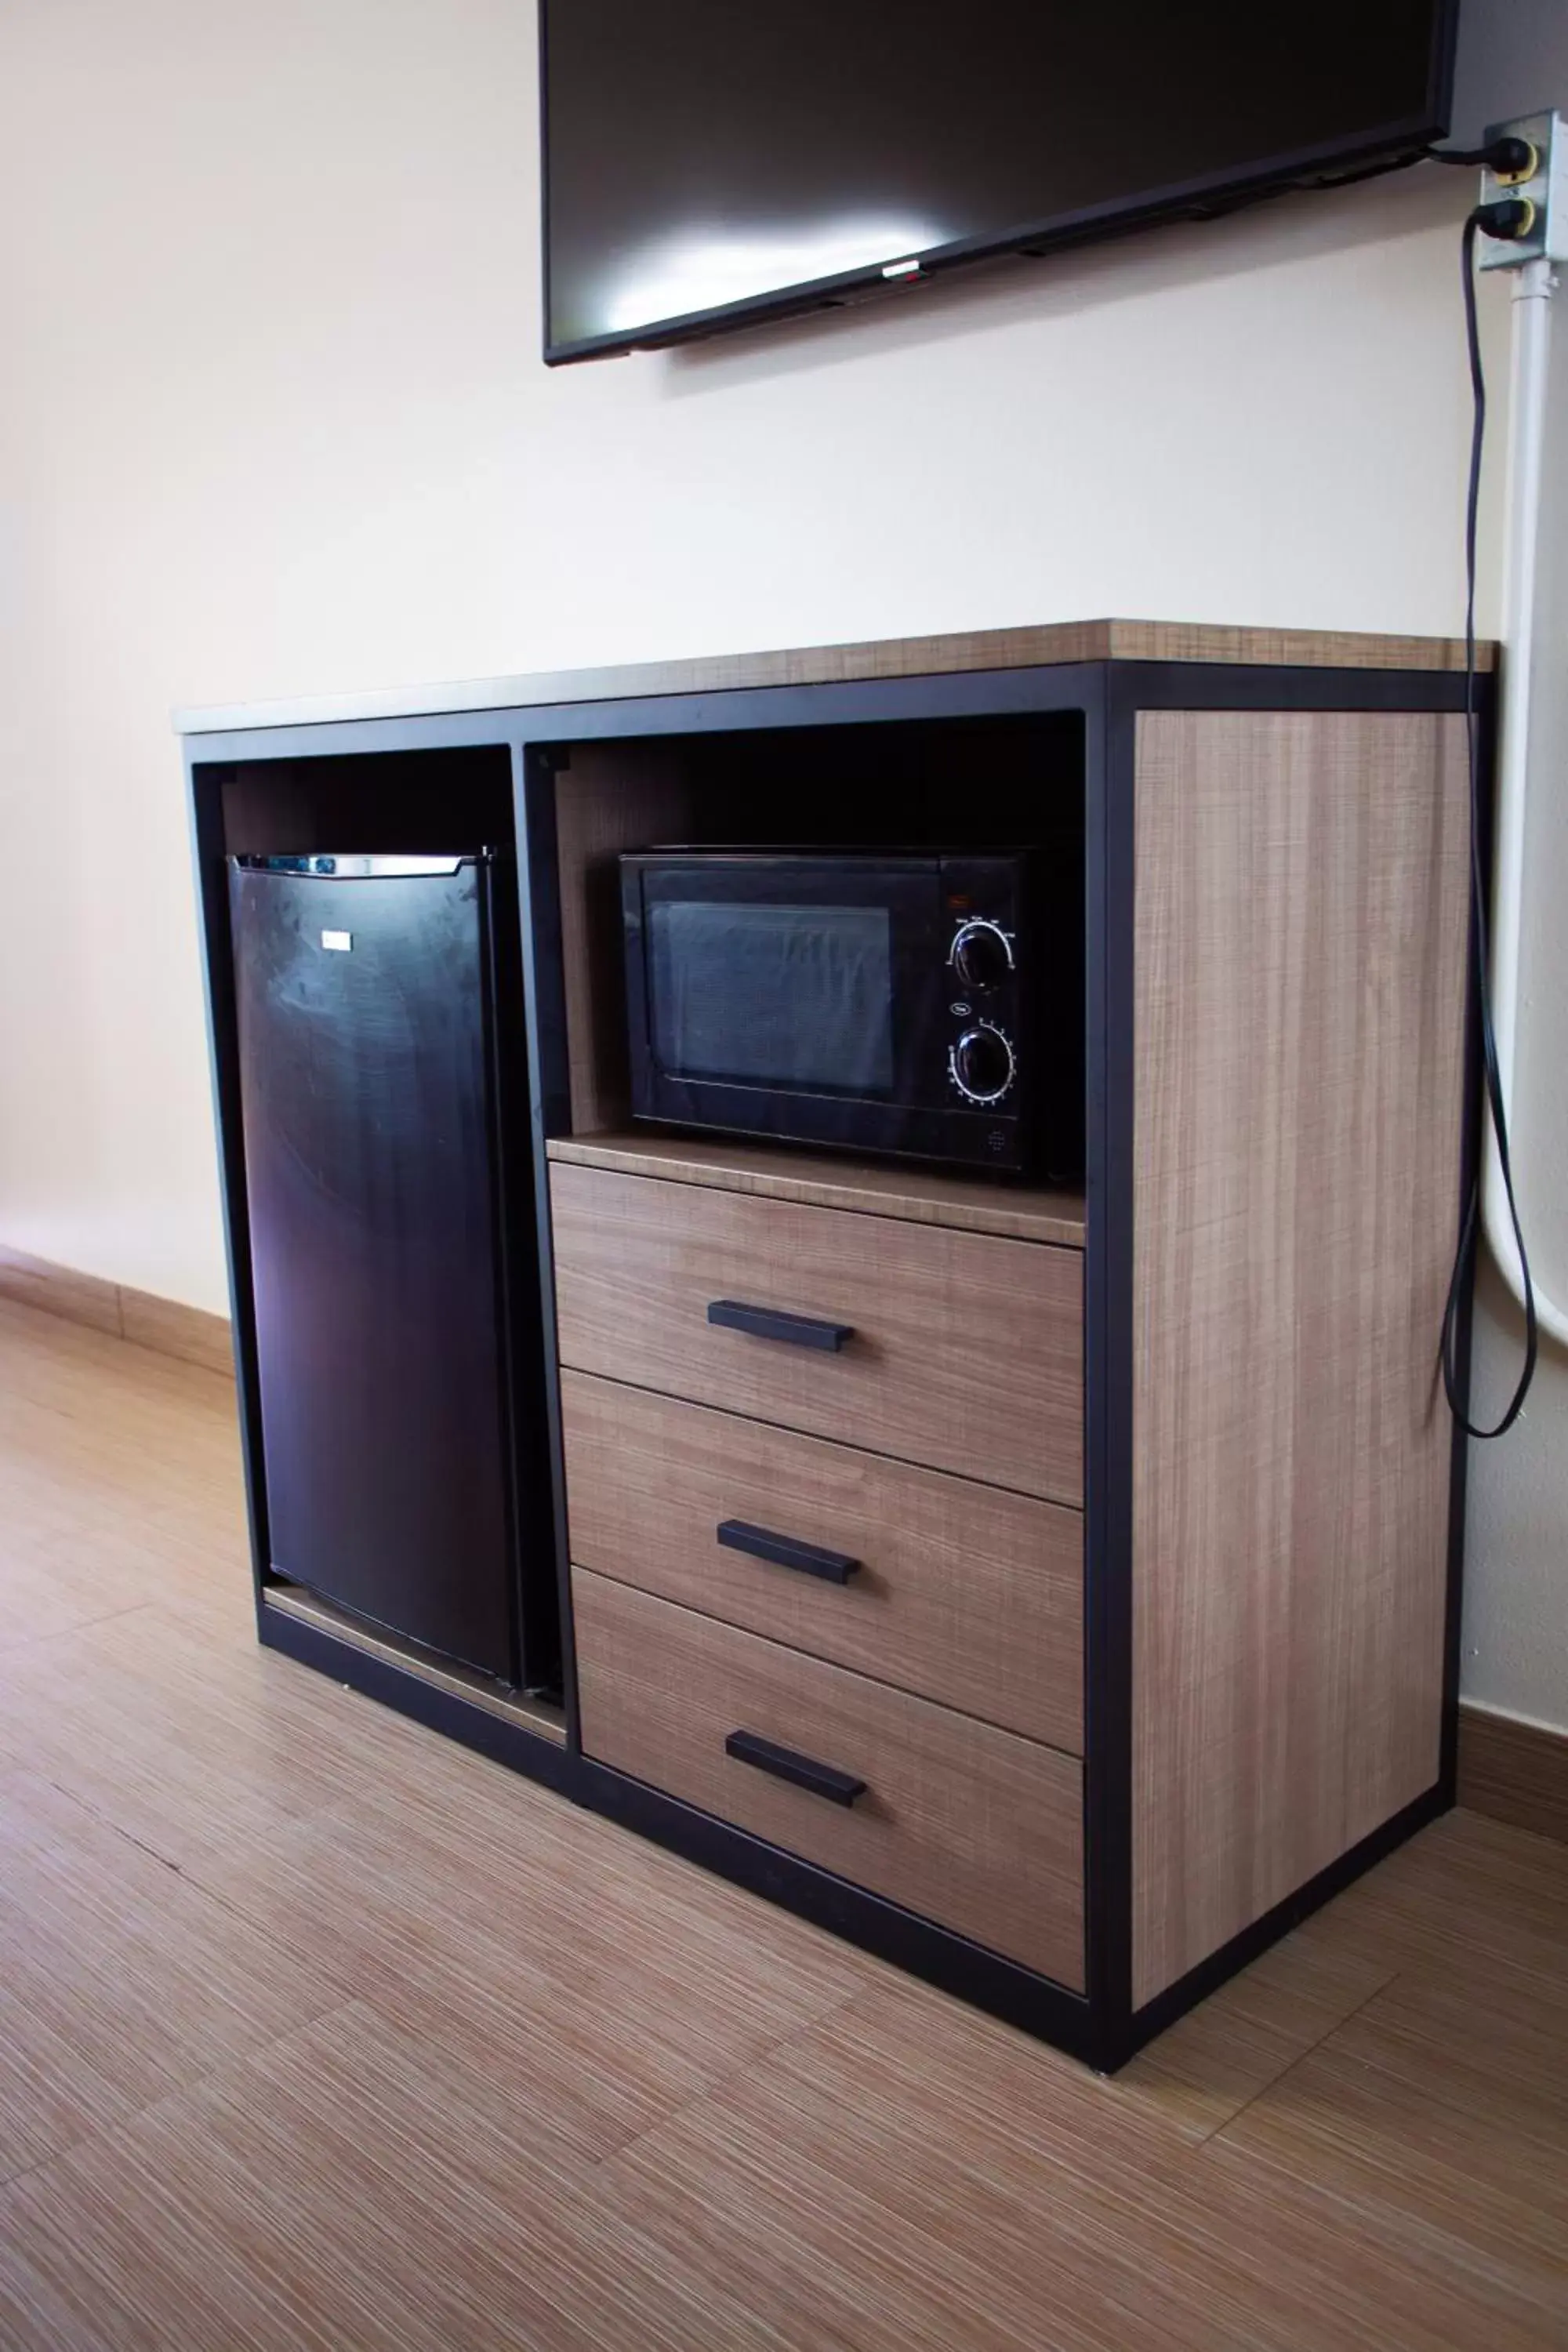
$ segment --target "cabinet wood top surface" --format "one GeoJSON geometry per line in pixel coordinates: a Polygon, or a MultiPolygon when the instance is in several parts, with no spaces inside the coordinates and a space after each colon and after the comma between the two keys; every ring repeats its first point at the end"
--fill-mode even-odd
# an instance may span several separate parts
{"type": "MultiPolygon", "coordinates": [[[[240,704],[178,707],[172,716],[182,735],[460,712],[1110,661],[1460,672],[1466,664],[1463,640],[1415,635],[1118,619],[1099,619],[793,649],[700,656],[240,704]]],[[[1479,668],[1493,667],[1495,646],[1484,641],[1476,647],[1479,668]]]]}

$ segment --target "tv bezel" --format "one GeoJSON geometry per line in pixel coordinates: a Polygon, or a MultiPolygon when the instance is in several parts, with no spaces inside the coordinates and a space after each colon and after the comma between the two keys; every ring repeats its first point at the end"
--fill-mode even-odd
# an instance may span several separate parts
{"type": "Polygon", "coordinates": [[[877,295],[909,291],[968,263],[1016,254],[1037,257],[1173,220],[1205,217],[1326,176],[1394,169],[1417,160],[1429,145],[1448,134],[1460,0],[1436,0],[1428,67],[1426,108],[1422,114],[1331,142],[1124,197],[921,251],[918,271],[889,278],[879,262],[625,331],[556,342],[552,340],[548,27],[549,8],[562,0],[539,0],[542,279],[544,320],[543,360],[548,366],[669,348],[741,328],[858,304],[877,295]]]}

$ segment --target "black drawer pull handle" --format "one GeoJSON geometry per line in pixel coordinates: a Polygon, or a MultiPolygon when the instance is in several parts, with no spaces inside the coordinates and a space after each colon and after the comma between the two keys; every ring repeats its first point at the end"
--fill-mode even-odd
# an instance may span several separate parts
{"type": "Polygon", "coordinates": [[[844,1586],[862,1565],[857,1559],[732,1518],[719,1525],[715,1532],[720,1545],[795,1570],[844,1586]]]}
{"type": "Polygon", "coordinates": [[[709,1324],[733,1328],[752,1335],[825,1351],[838,1352],[854,1335],[854,1327],[727,1299],[710,1302],[706,1311],[709,1324]]]}
{"type": "Polygon", "coordinates": [[[725,1752],[729,1756],[843,1806],[849,1807],[868,1790],[866,1781],[744,1730],[734,1730],[725,1738],[725,1752]]]}

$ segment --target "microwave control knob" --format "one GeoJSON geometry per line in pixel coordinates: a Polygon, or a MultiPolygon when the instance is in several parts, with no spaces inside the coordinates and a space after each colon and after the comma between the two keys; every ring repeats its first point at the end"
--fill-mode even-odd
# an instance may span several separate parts
{"type": "Polygon", "coordinates": [[[1011,943],[999,926],[985,919],[974,919],[959,926],[950,953],[950,963],[960,980],[970,989],[983,989],[999,985],[1009,978],[1015,968],[1011,943]]]}
{"type": "Polygon", "coordinates": [[[964,1032],[950,1050],[950,1074],[959,1093],[968,1101],[985,1106],[999,1101],[1012,1087],[1016,1066],[1012,1045],[1003,1032],[990,1024],[981,1023],[964,1032]]]}

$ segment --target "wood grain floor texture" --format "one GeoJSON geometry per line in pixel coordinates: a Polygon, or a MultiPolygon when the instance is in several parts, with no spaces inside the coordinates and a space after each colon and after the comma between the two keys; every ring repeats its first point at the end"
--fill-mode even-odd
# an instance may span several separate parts
{"type": "Polygon", "coordinates": [[[1568,2343],[1568,1848],[1462,1812],[1440,1823],[1109,2082],[254,1644],[244,1568],[232,1386],[204,1370],[0,1303],[0,2345],[8,2352],[479,2352],[522,2346],[542,2352],[1294,2352],[1294,2347],[1560,2347],[1568,2343]]]}

